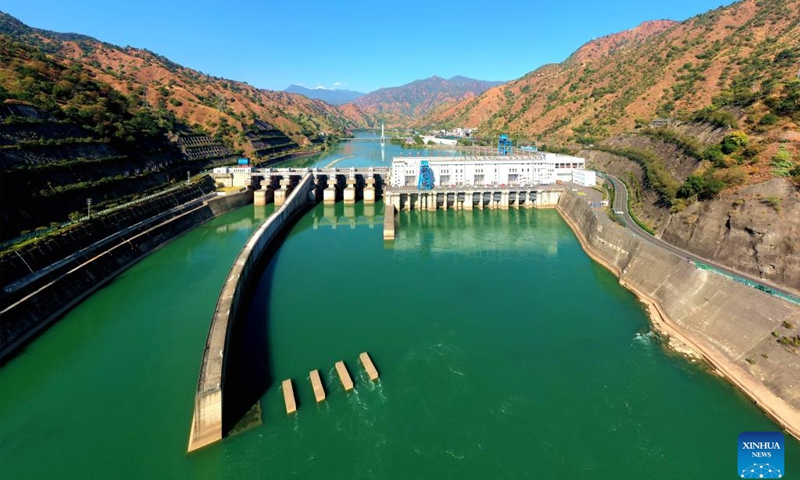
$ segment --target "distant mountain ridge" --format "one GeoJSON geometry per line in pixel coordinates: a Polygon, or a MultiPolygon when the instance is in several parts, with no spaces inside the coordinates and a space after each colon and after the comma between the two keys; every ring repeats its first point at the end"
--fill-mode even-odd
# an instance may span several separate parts
{"type": "Polygon", "coordinates": [[[294,93],[306,96],[308,98],[321,100],[331,105],[337,106],[349,103],[365,95],[364,93],[350,90],[343,89],[309,88],[294,84],[283,90],[289,93],[294,93]]]}
{"type": "Polygon", "coordinates": [[[500,81],[490,81],[478,80],[462,76],[455,76],[449,79],[445,79],[437,76],[415,81],[398,87],[383,88],[364,95],[353,102],[363,113],[380,121],[385,122],[387,126],[406,126],[423,117],[442,105],[475,97],[488,90],[504,83],[500,81]]]}

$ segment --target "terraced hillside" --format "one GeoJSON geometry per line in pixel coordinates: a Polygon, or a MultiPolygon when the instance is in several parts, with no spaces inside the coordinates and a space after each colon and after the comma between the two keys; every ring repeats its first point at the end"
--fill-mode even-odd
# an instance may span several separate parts
{"type": "Polygon", "coordinates": [[[214,78],[180,66],[148,51],[113,46],[81,35],[52,33],[31,28],[0,12],[0,200],[2,204],[0,238],[4,240],[85,215],[89,197],[95,210],[152,192],[206,168],[235,162],[236,157],[244,154],[265,162],[303,148],[326,148],[320,133],[336,136],[352,124],[336,109],[322,102],[287,93],[262,91],[243,83],[214,78]]]}

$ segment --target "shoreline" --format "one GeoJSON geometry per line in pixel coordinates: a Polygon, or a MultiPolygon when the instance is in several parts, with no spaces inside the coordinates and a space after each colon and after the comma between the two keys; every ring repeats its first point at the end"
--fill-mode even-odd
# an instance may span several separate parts
{"type": "Polygon", "coordinates": [[[754,402],[757,407],[778,425],[796,439],[800,441],[800,412],[775,394],[749,374],[716,351],[680,330],[653,299],[621,279],[621,271],[609,263],[591,247],[575,223],[564,214],[560,207],[555,208],[575,234],[582,248],[590,258],[614,274],[621,285],[635,295],[646,308],[650,322],[655,331],[670,338],[675,338],[697,355],[692,355],[678,348],[669,341],[666,346],[682,355],[702,359],[712,370],[754,402]]]}

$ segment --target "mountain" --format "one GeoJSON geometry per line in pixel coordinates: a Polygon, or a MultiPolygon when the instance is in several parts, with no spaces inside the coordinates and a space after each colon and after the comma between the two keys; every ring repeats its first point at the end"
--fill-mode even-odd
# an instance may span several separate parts
{"type": "Polygon", "coordinates": [[[93,210],[106,208],[161,189],[181,178],[218,165],[234,163],[243,153],[258,161],[271,161],[303,147],[326,148],[319,133],[337,133],[353,126],[336,107],[292,93],[263,91],[241,82],[215,78],[176,64],[152,52],[107,44],[83,35],[55,33],[32,28],[0,12],[0,204],[0,239],[6,240],[30,230],[41,230],[80,216],[91,197],[93,210]]]}
{"type": "Polygon", "coordinates": [[[320,132],[328,133],[343,130],[352,126],[340,111],[324,102],[291,93],[262,90],[245,83],[211,76],[177,64],[162,56],[147,50],[130,47],[118,47],[83,35],[56,33],[29,27],[10,15],[0,12],[0,33],[8,36],[15,41],[36,48],[49,57],[57,59],[68,66],[77,65],[89,76],[112,87],[123,95],[149,106],[175,115],[179,120],[225,140],[230,148],[246,154],[253,154],[257,151],[244,136],[244,127],[256,120],[264,121],[275,127],[301,146],[307,146],[317,139],[320,132]]]}
{"type": "Polygon", "coordinates": [[[311,99],[319,99],[331,105],[341,105],[349,103],[365,95],[364,93],[349,90],[337,89],[315,88],[311,89],[298,85],[293,84],[284,90],[286,92],[299,94],[311,99]]]}
{"type": "Polygon", "coordinates": [[[475,128],[488,139],[500,133],[567,148],[587,158],[591,166],[623,178],[632,194],[631,207],[639,223],[676,245],[716,261],[787,286],[800,286],[800,253],[795,240],[800,233],[800,0],[743,0],[680,22],[664,21],[647,22],[635,28],[588,42],[562,63],[543,66],[520,78],[454,105],[446,105],[432,112],[422,123],[475,128]]]}
{"type": "Polygon", "coordinates": [[[686,118],[703,108],[736,110],[762,102],[765,96],[776,93],[782,84],[797,74],[798,0],[744,0],[681,22],[663,21],[646,22],[631,30],[593,40],[582,47],[562,63],[542,66],[519,79],[490,90],[477,98],[465,100],[433,113],[425,120],[432,123],[479,128],[483,131],[552,140],[590,143],[635,128],[637,118],[644,122],[655,117],[677,117],[686,118]]]}
{"type": "Polygon", "coordinates": [[[380,121],[385,122],[387,126],[406,126],[427,115],[442,104],[456,102],[466,99],[470,99],[503,82],[496,82],[477,80],[461,76],[457,76],[447,79],[434,76],[429,78],[412,82],[402,86],[380,89],[365,95],[352,103],[366,115],[380,121]]]}

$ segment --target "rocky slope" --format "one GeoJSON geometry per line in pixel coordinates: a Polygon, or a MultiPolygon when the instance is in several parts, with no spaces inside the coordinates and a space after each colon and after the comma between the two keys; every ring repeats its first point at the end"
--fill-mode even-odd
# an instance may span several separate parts
{"type": "Polygon", "coordinates": [[[783,179],[776,178],[765,182],[749,186],[711,201],[694,203],[681,212],[670,217],[662,230],[662,239],[707,258],[720,260],[736,269],[800,290],[800,197],[794,185],[783,179]]]}
{"type": "MultiPolygon", "coordinates": [[[[795,184],[784,178],[777,178],[726,189],[705,200],[680,201],[677,207],[665,205],[658,192],[649,186],[645,167],[625,156],[594,149],[580,152],[593,166],[623,179],[628,186],[631,196],[631,208],[641,222],[654,230],[656,235],[680,247],[743,272],[800,290],[800,207],[800,193],[795,184]]],[[[664,162],[673,178],[685,180],[704,163],[690,156],[674,145],[644,136],[627,135],[612,138],[607,144],[620,148],[640,148],[657,154],[664,162]]],[[[722,173],[727,176],[740,175],[741,169],[722,173]]]]}

